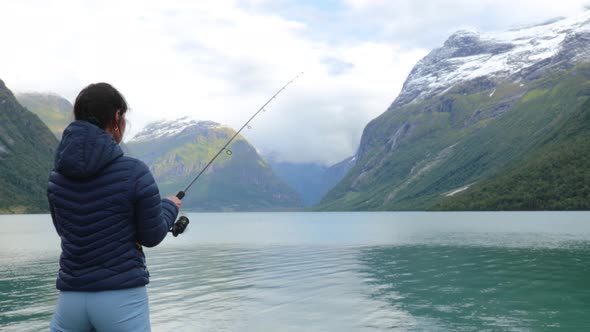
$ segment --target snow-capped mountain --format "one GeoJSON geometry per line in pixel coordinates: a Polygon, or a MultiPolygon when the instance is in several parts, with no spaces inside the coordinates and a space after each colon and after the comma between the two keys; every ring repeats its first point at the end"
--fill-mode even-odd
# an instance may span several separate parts
{"type": "Polygon", "coordinates": [[[573,171],[561,169],[561,160],[570,160],[572,165],[585,164],[572,157],[558,154],[586,150],[583,127],[571,124],[581,123],[590,101],[590,10],[573,17],[552,20],[541,24],[502,32],[486,33],[460,31],[450,36],[444,44],[419,61],[409,75],[400,94],[386,111],[366,126],[356,156],[357,162],[339,184],[327,194],[320,204],[319,209],[338,210],[424,209],[445,206],[444,202],[479,190],[486,209],[517,208],[571,208],[575,205],[560,205],[538,195],[550,191],[523,186],[517,190],[507,181],[490,191],[476,189],[501,175],[519,169],[535,170],[536,174],[544,174],[541,180],[518,172],[514,179],[527,178],[527,183],[542,183],[549,188],[560,188],[559,195],[572,196],[571,202],[584,201],[585,190],[581,181],[550,183],[545,174],[582,174],[584,168],[573,171]],[[553,151],[557,137],[561,137],[562,151],[553,151]],[[540,164],[543,155],[552,155],[556,159],[540,164]]]}
{"type": "Polygon", "coordinates": [[[149,124],[141,131],[133,137],[131,141],[136,142],[143,142],[163,138],[172,137],[180,133],[189,127],[212,128],[219,128],[223,125],[212,121],[200,121],[186,116],[175,120],[161,120],[149,124]]]}
{"type": "Polygon", "coordinates": [[[400,94],[392,106],[400,106],[416,100],[421,100],[440,94],[461,83],[483,77],[496,83],[505,80],[525,81],[544,69],[569,65],[590,60],[590,11],[586,11],[575,17],[556,19],[537,25],[508,31],[482,34],[474,31],[460,31],[450,36],[443,46],[432,51],[415,66],[406,81],[400,94]]]}
{"type": "MultiPolygon", "coordinates": [[[[184,206],[190,209],[225,211],[279,210],[300,208],[302,204],[298,194],[277,178],[270,167],[258,154],[255,148],[239,135],[229,147],[233,153],[222,153],[196,183],[183,201],[184,206]]],[[[235,133],[232,128],[210,121],[199,121],[186,117],[175,120],[165,120],[152,123],[147,126],[131,140],[127,144],[129,155],[139,158],[149,166],[164,195],[175,194],[190,182],[235,133]]]]}

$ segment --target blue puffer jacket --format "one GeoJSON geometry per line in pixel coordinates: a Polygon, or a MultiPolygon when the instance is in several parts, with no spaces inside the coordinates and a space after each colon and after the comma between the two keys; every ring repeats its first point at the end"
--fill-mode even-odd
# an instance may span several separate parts
{"type": "Polygon", "coordinates": [[[56,154],[54,169],[49,178],[48,197],[52,219],[61,240],[62,251],[57,286],[61,290],[84,291],[112,290],[144,286],[149,282],[149,275],[141,246],[154,247],[164,239],[178,214],[178,210],[174,203],[167,199],[161,200],[157,186],[147,166],[139,160],[123,156],[122,150],[109,134],[96,126],[84,121],[75,121],[65,130],[56,154]]]}

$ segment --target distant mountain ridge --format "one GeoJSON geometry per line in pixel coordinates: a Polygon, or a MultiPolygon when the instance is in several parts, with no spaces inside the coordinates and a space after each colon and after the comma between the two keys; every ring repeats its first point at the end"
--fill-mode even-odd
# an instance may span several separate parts
{"type": "Polygon", "coordinates": [[[43,122],[47,125],[57,138],[61,139],[63,131],[72,120],[73,122],[73,105],[66,99],[56,94],[40,93],[36,93],[18,93],[16,97],[19,103],[32,112],[39,116],[43,122]]]}
{"type": "Polygon", "coordinates": [[[266,157],[273,170],[282,180],[299,193],[306,207],[309,207],[319,203],[323,196],[339,182],[350,169],[354,166],[355,158],[351,157],[329,167],[311,163],[293,163],[276,161],[271,157],[266,157]]]}
{"type": "MultiPolygon", "coordinates": [[[[255,148],[239,135],[229,148],[231,155],[224,152],[190,190],[183,202],[187,209],[210,211],[243,211],[294,210],[301,209],[303,205],[299,195],[275,175],[270,167],[258,154],[255,148]]],[[[186,117],[171,121],[159,121],[148,125],[131,140],[127,144],[130,155],[139,158],[148,164],[164,195],[174,195],[189,183],[235,132],[229,127],[210,121],[198,121],[186,117]]]]}
{"type": "Polygon", "coordinates": [[[0,213],[39,213],[49,211],[46,197],[47,181],[50,172],[53,166],[54,153],[58,143],[55,137],[41,120],[35,115],[20,105],[11,91],[5,85],[0,79],[0,213]]]}
{"type": "MultiPolygon", "coordinates": [[[[547,146],[548,135],[559,125],[574,115],[590,97],[590,11],[577,16],[523,29],[491,34],[480,34],[462,31],[451,36],[441,48],[434,50],[417,64],[408,77],[400,94],[386,111],[366,126],[357,155],[357,163],[338,185],[330,191],[316,208],[322,210],[420,210],[445,206],[459,206],[443,203],[468,195],[478,184],[498,177],[524,162],[547,146]]],[[[509,205],[489,204],[478,209],[500,209],[509,205]]],[[[579,140],[572,140],[571,144],[580,145],[579,140]]]]}

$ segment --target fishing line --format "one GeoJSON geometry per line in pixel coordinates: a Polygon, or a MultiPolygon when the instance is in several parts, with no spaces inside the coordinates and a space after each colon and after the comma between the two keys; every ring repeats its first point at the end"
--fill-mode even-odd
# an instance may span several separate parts
{"type": "MultiPolygon", "coordinates": [[[[269,104],[283,91],[299,77],[304,73],[302,72],[288,82],[260,107],[226,143],[214,156],[188,185],[185,189],[178,192],[176,197],[181,200],[184,198],[186,193],[199,178],[224,151],[228,155],[233,155],[232,151],[227,148],[238,136],[245,128],[251,129],[252,127],[250,123],[259,113],[267,111],[264,108],[269,104]]],[[[189,219],[182,215],[175,223],[170,230],[176,238],[177,234],[182,234],[188,225],[189,219]]]]}

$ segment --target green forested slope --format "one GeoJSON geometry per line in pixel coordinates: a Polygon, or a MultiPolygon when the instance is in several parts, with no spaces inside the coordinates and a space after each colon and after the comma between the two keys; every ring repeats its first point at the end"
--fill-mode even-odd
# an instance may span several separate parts
{"type": "Polygon", "coordinates": [[[43,212],[47,211],[46,189],[48,176],[53,164],[54,151],[58,143],[55,137],[46,126],[38,117],[22,107],[16,100],[11,91],[0,80],[0,213],[22,213],[43,212]]]}
{"type": "Polygon", "coordinates": [[[467,190],[447,198],[435,205],[432,209],[437,210],[590,210],[590,99],[568,118],[562,119],[540,144],[535,151],[527,155],[521,162],[497,177],[494,177],[473,186],[467,190]]]}

